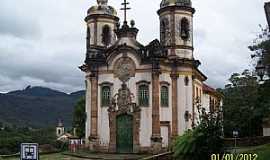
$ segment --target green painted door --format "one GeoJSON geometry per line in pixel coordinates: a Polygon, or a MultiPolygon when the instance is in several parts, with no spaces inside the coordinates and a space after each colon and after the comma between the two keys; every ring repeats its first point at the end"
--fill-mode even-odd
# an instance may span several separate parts
{"type": "Polygon", "coordinates": [[[132,153],[133,151],[133,117],[129,115],[121,115],[117,117],[117,152],[120,153],[132,153]]]}

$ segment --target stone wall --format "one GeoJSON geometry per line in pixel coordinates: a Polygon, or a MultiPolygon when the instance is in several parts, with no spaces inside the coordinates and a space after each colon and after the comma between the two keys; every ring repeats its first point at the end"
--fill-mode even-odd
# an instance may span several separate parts
{"type": "MultiPolygon", "coordinates": [[[[241,147],[244,146],[253,146],[262,145],[270,143],[270,136],[266,137],[260,137],[244,138],[237,138],[236,140],[238,148],[240,145],[241,147]]],[[[235,142],[234,138],[225,138],[224,141],[226,147],[233,147],[235,142]]]]}

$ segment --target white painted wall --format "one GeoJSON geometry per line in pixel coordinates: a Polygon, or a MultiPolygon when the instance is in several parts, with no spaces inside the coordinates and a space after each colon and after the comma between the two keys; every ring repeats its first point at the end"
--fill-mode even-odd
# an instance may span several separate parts
{"type": "MultiPolygon", "coordinates": [[[[184,81],[185,75],[180,75],[178,82],[178,131],[179,135],[183,134],[185,130],[191,128],[191,120],[186,124],[184,117],[185,111],[187,110],[192,114],[192,101],[193,103],[192,94],[192,79],[189,75],[189,85],[185,87],[184,81]]],[[[152,126],[152,82],[149,86],[149,92],[150,96],[149,103],[149,107],[141,107],[141,111],[140,134],[139,139],[141,147],[147,147],[151,146],[152,126]]],[[[100,141],[100,146],[108,146],[110,138],[109,131],[109,119],[108,114],[107,107],[101,107],[101,99],[100,94],[101,90],[101,86],[99,84],[98,89],[98,134],[100,141]]],[[[160,82],[164,81],[169,83],[169,107],[160,107],[160,121],[169,121],[171,126],[172,118],[172,89],[170,73],[162,73],[160,76],[160,82]]],[[[136,83],[140,81],[147,81],[151,82],[152,78],[152,72],[142,72],[140,73],[136,73],[136,76],[131,78],[127,83],[127,85],[130,90],[134,95],[134,102],[138,103],[137,90],[136,83]]],[[[113,73],[104,73],[100,72],[98,82],[100,84],[107,82],[113,83],[112,92],[112,97],[116,94],[121,87],[121,83],[119,79],[115,77],[113,73]]],[[[90,81],[88,80],[87,90],[86,95],[87,99],[86,104],[87,108],[86,109],[87,113],[86,134],[87,138],[90,134],[91,125],[90,127],[91,106],[91,94],[89,91],[91,90],[90,81]]],[[[161,129],[162,135],[164,140],[163,145],[167,145],[169,131],[162,127],[161,129]]],[[[139,66],[139,60],[132,53],[127,55],[134,60],[135,64],[139,66]]],[[[110,62],[109,69],[113,69],[112,65],[113,66],[116,61],[115,59],[110,62]]],[[[115,58],[120,58],[121,56],[120,54],[115,58]]],[[[104,67],[104,71],[106,71],[104,67]]]]}
{"type": "MultiPolygon", "coordinates": [[[[169,90],[169,106],[167,107],[162,107],[160,103],[160,121],[169,121],[171,125],[172,119],[172,91],[171,78],[169,73],[162,73],[160,76],[160,82],[164,81],[169,83],[170,85],[168,86],[169,90]]],[[[161,85],[160,88],[161,90],[161,85]]],[[[160,98],[161,100],[161,97],[160,98]]]]}
{"type": "Polygon", "coordinates": [[[105,82],[112,82],[113,76],[112,74],[101,74],[99,75],[98,86],[98,133],[100,141],[100,145],[103,146],[109,146],[110,137],[109,132],[109,121],[108,110],[107,112],[108,107],[101,107],[101,95],[100,97],[101,92],[101,88],[100,84],[104,83],[105,82]]]}
{"type": "MultiPolygon", "coordinates": [[[[186,94],[185,93],[186,99],[185,111],[186,111],[190,112],[188,113],[192,115],[193,101],[193,93],[192,76],[190,76],[192,75],[188,76],[189,80],[188,86],[185,86],[186,94]]],[[[186,129],[191,129],[192,127],[192,121],[190,118],[189,120],[186,124],[186,129]]]]}
{"type": "Polygon", "coordinates": [[[177,112],[178,110],[178,134],[181,135],[184,133],[185,127],[185,121],[184,116],[186,100],[185,93],[186,95],[186,90],[184,88],[184,76],[180,76],[178,79],[178,107],[177,112]]]}
{"type": "MultiPolygon", "coordinates": [[[[149,101],[149,107],[141,107],[141,113],[140,132],[139,139],[141,147],[147,147],[151,146],[152,127],[152,95],[152,82],[149,86],[149,96],[150,94],[149,101]]],[[[138,104],[138,99],[136,87],[136,83],[143,80],[151,82],[152,78],[152,77],[151,73],[137,73],[135,77],[130,79],[127,85],[130,89],[130,91],[134,94],[136,103],[138,104]]]]}
{"type": "MultiPolygon", "coordinates": [[[[152,96],[151,98],[152,92],[152,87],[150,83],[149,88],[149,92],[150,96],[149,103],[149,107],[142,107],[141,110],[140,134],[139,138],[141,147],[147,147],[151,146],[152,126],[152,96]]],[[[107,108],[102,108],[101,105],[101,101],[100,92],[101,88],[99,85],[99,91],[98,106],[99,110],[98,111],[99,116],[98,117],[98,132],[100,139],[100,144],[103,145],[108,145],[110,137],[109,136],[109,124],[108,113],[107,108]]],[[[137,96],[136,83],[143,80],[151,82],[152,78],[152,74],[150,73],[136,73],[136,76],[131,78],[127,83],[127,86],[134,95],[135,99],[134,98],[134,102],[138,101],[137,96]]],[[[109,74],[100,74],[99,77],[99,81],[98,83],[100,84],[104,82],[109,82],[113,83],[113,91],[112,96],[114,96],[118,91],[121,87],[122,82],[111,73],[109,74]]],[[[134,60],[136,65],[139,65],[138,61],[134,55],[128,54],[128,56],[134,60]]],[[[113,68],[114,63],[118,60],[114,59],[109,67],[113,69],[113,68]]],[[[121,57],[121,55],[118,57],[117,55],[117,59],[121,57]]]]}
{"type": "Polygon", "coordinates": [[[210,95],[209,94],[205,94],[204,92],[202,99],[202,107],[205,108],[207,112],[210,112],[210,95]]]}
{"type": "Polygon", "coordinates": [[[185,86],[185,81],[184,83],[185,75],[180,75],[180,77],[178,79],[178,134],[181,135],[185,132],[184,131],[191,128],[191,124],[192,122],[190,119],[187,124],[185,121],[185,117],[184,116],[186,111],[189,111],[190,114],[192,114],[193,96],[192,94],[193,92],[192,85],[192,81],[191,76],[187,76],[189,77],[189,82],[188,86],[185,86]]]}

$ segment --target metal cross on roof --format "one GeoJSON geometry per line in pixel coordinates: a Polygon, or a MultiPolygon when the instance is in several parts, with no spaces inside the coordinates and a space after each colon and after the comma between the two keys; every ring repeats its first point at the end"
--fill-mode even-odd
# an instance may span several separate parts
{"type": "Polygon", "coordinates": [[[127,2],[127,0],[124,0],[124,3],[120,4],[124,6],[124,7],[120,9],[123,10],[124,10],[124,23],[127,23],[127,10],[130,10],[132,8],[128,8],[127,5],[131,3],[127,2]]]}

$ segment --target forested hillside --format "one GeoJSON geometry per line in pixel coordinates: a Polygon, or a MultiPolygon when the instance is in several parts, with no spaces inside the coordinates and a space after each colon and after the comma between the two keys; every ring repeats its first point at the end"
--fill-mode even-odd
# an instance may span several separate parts
{"type": "Polygon", "coordinates": [[[33,87],[29,86],[23,90],[19,90],[10,92],[5,94],[0,94],[0,122],[11,125],[15,125],[18,127],[44,127],[55,126],[59,118],[63,120],[64,124],[71,127],[73,110],[74,106],[79,99],[84,95],[85,91],[80,91],[69,94],[47,88],[41,87],[33,87]]]}

